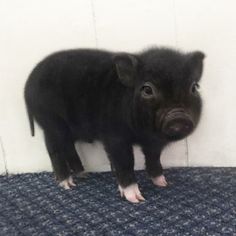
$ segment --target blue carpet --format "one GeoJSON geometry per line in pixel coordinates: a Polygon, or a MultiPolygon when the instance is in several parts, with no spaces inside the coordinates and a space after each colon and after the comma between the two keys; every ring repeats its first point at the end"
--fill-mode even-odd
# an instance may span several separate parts
{"type": "Polygon", "coordinates": [[[94,173],[84,180],[77,179],[79,185],[71,190],[64,190],[57,186],[52,173],[27,174],[8,176],[0,176],[0,236],[24,235],[29,236],[53,236],[58,235],[63,236],[76,235],[80,236],[87,235],[109,236],[144,235],[215,235],[236,235],[236,168],[175,168],[164,171],[170,185],[166,188],[159,188],[152,185],[151,181],[147,179],[144,171],[137,171],[137,177],[140,188],[147,201],[135,205],[121,199],[118,193],[115,179],[112,173],[94,173]]]}

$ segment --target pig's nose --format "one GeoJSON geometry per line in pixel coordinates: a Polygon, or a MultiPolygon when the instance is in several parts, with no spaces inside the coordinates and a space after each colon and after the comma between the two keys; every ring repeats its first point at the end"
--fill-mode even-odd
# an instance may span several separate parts
{"type": "Polygon", "coordinates": [[[163,122],[162,129],[163,133],[167,135],[169,138],[176,139],[180,139],[186,136],[192,132],[194,125],[190,115],[185,112],[181,111],[176,109],[169,112],[165,117],[163,122]]]}

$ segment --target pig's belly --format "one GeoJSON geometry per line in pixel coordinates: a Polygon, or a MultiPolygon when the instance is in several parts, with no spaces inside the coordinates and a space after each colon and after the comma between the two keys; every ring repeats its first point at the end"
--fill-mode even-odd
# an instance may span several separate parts
{"type": "Polygon", "coordinates": [[[84,122],[79,124],[73,125],[71,125],[70,128],[74,141],[81,141],[90,143],[94,142],[94,141],[99,139],[97,134],[97,130],[95,126],[92,124],[88,122],[84,122]]]}

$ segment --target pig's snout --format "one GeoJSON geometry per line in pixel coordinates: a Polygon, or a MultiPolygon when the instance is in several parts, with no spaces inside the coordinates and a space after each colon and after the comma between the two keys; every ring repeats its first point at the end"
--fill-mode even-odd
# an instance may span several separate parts
{"type": "Polygon", "coordinates": [[[164,117],[162,124],[162,130],[164,134],[168,137],[172,139],[179,139],[183,138],[192,132],[194,127],[194,123],[191,117],[184,109],[180,108],[177,108],[170,110],[164,117]]]}

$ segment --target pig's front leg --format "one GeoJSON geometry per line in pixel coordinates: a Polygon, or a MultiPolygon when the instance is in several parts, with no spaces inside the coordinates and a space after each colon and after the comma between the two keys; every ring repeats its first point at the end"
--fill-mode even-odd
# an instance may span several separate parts
{"type": "Polygon", "coordinates": [[[133,203],[137,203],[141,201],[145,200],[141,194],[137,182],[136,184],[136,180],[134,172],[134,158],[133,153],[132,144],[128,144],[124,139],[120,138],[109,138],[109,140],[105,141],[104,144],[105,149],[112,164],[112,166],[114,170],[118,181],[120,193],[122,197],[124,197],[129,201],[133,203]]]}
{"type": "Polygon", "coordinates": [[[160,159],[161,150],[155,147],[149,146],[143,146],[142,149],[145,156],[146,171],[151,178],[153,183],[158,186],[162,187],[166,187],[168,184],[163,173],[163,169],[161,164],[160,159]]]}

